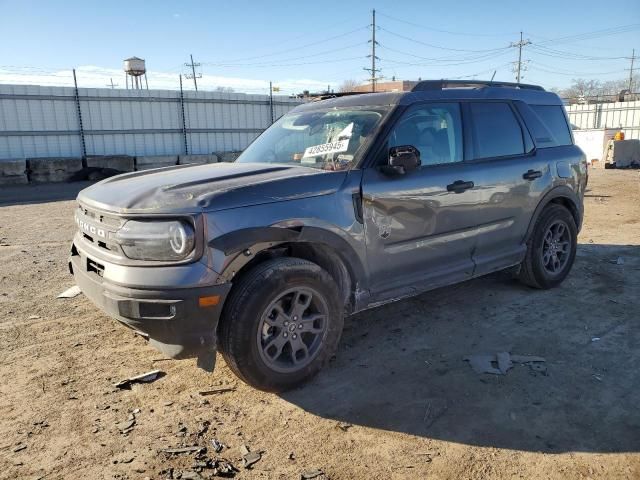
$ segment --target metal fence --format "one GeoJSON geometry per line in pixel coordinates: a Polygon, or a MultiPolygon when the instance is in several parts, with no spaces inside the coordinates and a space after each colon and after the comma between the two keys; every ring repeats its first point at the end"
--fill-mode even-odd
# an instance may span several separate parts
{"type": "Polygon", "coordinates": [[[625,134],[625,139],[640,139],[640,101],[631,101],[629,102],[601,103],[596,104],[572,105],[566,107],[570,122],[581,130],[612,128],[622,128],[625,134]]]}
{"type": "Polygon", "coordinates": [[[288,97],[219,92],[154,90],[134,90],[8,85],[0,85],[0,158],[52,157],[124,154],[131,155],[194,154],[242,150],[260,133],[271,124],[273,118],[278,118],[302,101],[288,97]]]}

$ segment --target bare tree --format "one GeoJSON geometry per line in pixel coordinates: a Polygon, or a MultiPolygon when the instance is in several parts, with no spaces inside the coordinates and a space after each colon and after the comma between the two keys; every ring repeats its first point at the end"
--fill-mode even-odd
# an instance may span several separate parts
{"type": "Polygon", "coordinates": [[[234,89],[231,87],[218,86],[215,91],[217,92],[232,93],[234,92],[234,89]]]}
{"type": "Polygon", "coordinates": [[[347,79],[340,85],[339,90],[341,92],[349,92],[354,91],[355,87],[356,87],[360,84],[355,80],[351,79],[347,79]]]}
{"type": "MultiPolygon", "coordinates": [[[[629,88],[629,79],[621,79],[602,82],[592,79],[582,79],[578,78],[573,80],[569,88],[561,89],[552,88],[551,90],[557,93],[563,98],[567,99],[570,103],[574,103],[593,100],[600,101],[617,101],[621,93],[629,88]]],[[[632,93],[635,93],[637,82],[635,75],[632,83],[634,87],[632,93]]]]}
{"type": "Polygon", "coordinates": [[[579,79],[572,79],[572,84],[566,89],[562,91],[563,97],[571,99],[576,99],[596,96],[601,94],[602,90],[602,87],[599,81],[591,79],[579,79]]]}

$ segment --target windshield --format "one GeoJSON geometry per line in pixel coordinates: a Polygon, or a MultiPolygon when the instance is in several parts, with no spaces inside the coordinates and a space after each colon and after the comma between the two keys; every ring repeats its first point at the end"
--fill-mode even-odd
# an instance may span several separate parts
{"type": "Polygon", "coordinates": [[[319,110],[308,112],[287,114],[280,119],[252,143],[236,161],[242,163],[256,162],[263,163],[293,164],[327,170],[348,170],[354,166],[357,153],[371,135],[372,136],[379,122],[388,111],[385,107],[361,108],[319,110]]]}

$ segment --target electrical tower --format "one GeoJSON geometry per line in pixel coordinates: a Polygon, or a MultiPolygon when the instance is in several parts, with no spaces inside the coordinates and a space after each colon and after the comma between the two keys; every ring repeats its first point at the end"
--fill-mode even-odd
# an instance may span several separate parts
{"type": "Polygon", "coordinates": [[[520,42],[511,42],[510,47],[518,48],[518,58],[517,62],[514,62],[514,73],[516,73],[516,81],[519,85],[522,76],[521,72],[527,68],[523,66],[522,54],[522,50],[524,46],[531,44],[530,40],[523,40],[523,33],[521,30],[520,35],[520,42]]]}
{"type": "Polygon", "coordinates": [[[372,44],[372,50],[371,54],[366,57],[371,59],[371,68],[362,68],[365,70],[370,72],[371,76],[370,80],[372,89],[372,93],[376,91],[376,81],[383,77],[377,77],[377,75],[381,70],[376,68],[376,60],[380,60],[376,55],[376,45],[379,45],[375,38],[376,32],[376,25],[375,8],[372,11],[372,38],[367,42],[372,44]]]}
{"type": "Polygon", "coordinates": [[[190,79],[192,78],[194,82],[194,86],[196,91],[198,90],[197,81],[198,78],[202,78],[202,74],[200,73],[196,74],[195,67],[199,67],[202,65],[199,63],[195,63],[193,59],[193,55],[192,54],[190,55],[191,63],[185,63],[186,68],[187,67],[191,67],[192,71],[192,74],[185,74],[185,78],[190,79]]]}

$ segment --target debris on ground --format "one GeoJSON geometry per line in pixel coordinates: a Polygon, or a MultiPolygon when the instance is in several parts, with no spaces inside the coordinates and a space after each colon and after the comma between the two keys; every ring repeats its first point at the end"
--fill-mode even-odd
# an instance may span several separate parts
{"type": "Polygon", "coordinates": [[[30,320],[40,319],[41,317],[38,315],[31,315],[27,318],[30,320]]]}
{"type": "Polygon", "coordinates": [[[27,448],[27,446],[23,444],[18,444],[13,450],[14,453],[21,451],[27,448]]]}
{"type": "Polygon", "coordinates": [[[472,369],[477,373],[486,373],[498,375],[502,375],[506,374],[508,370],[512,368],[514,363],[527,365],[535,372],[546,373],[546,366],[539,364],[547,361],[543,357],[522,355],[513,355],[508,352],[499,352],[495,354],[480,354],[470,355],[463,358],[464,361],[468,361],[472,369]]]}
{"type": "Polygon", "coordinates": [[[120,381],[113,386],[121,389],[130,389],[132,384],[137,383],[147,383],[152,382],[164,375],[164,373],[160,370],[154,370],[149,372],[125,379],[120,381]]]}
{"type": "Polygon", "coordinates": [[[213,472],[214,476],[218,476],[231,477],[235,475],[235,473],[239,471],[233,464],[226,460],[217,460],[214,467],[213,472]]]}
{"type": "Polygon", "coordinates": [[[192,446],[172,448],[161,449],[160,452],[170,454],[172,455],[176,454],[191,453],[195,452],[204,451],[206,447],[196,446],[192,446]]]}
{"type": "Polygon", "coordinates": [[[316,469],[312,470],[306,471],[301,474],[301,480],[310,480],[321,476],[325,474],[324,473],[321,469],[316,469]]]}
{"type": "Polygon", "coordinates": [[[73,298],[77,296],[81,293],[82,293],[80,289],[76,284],[75,286],[71,287],[58,295],[57,298],[73,298]]]}
{"type": "Polygon", "coordinates": [[[183,480],[204,480],[205,478],[199,473],[195,471],[182,471],[176,473],[175,478],[177,478],[183,480]]]}
{"type": "Polygon", "coordinates": [[[223,449],[224,448],[224,444],[214,438],[211,441],[212,446],[215,453],[220,453],[223,449]]]}
{"type": "Polygon", "coordinates": [[[206,421],[202,422],[200,429],[196,432],[196,436],[200,437],[201,436],[208,431],[210,424],[210,422],[205,420],[206,421]]]}
{"type": "Polygon", "coordinates": [[[127,434],[132,430],[136,423],[136,422],[135,418],[130,418],[133,416],[129,416],[127,420],[116,423],[116,428],[118,428],[122,434],[127,434]]]}
{"type": "Polygon", "coordinates": [[[261,459],[262,452],[251,452],[249,448],[245,445],[241,445],[240,450],[242,457],[243,462],[243,466],[246,470],[250,468],[261,459]]]}
{"type": "Polygon", "coordinates": [[[237,387],[229,387],[225,388],[213,389],[209,390],[199,391],[199,395],[204,396],[219,394],[229,392],[235,391],[237,387]]]}
{"type": "Polygon", "coordinates": [[[349,428],[353,427],[353,424],[341,422],[337,424],[336,427],[337,428],[345,432],[348,431],[349,428]]]}
{"type": "Polygon", "coordinates": [[[242,457],[243,462],[243,466],[246,470],[250,468],[261,459],[261,453],[259,452],[249,452],[242,457]]]}

